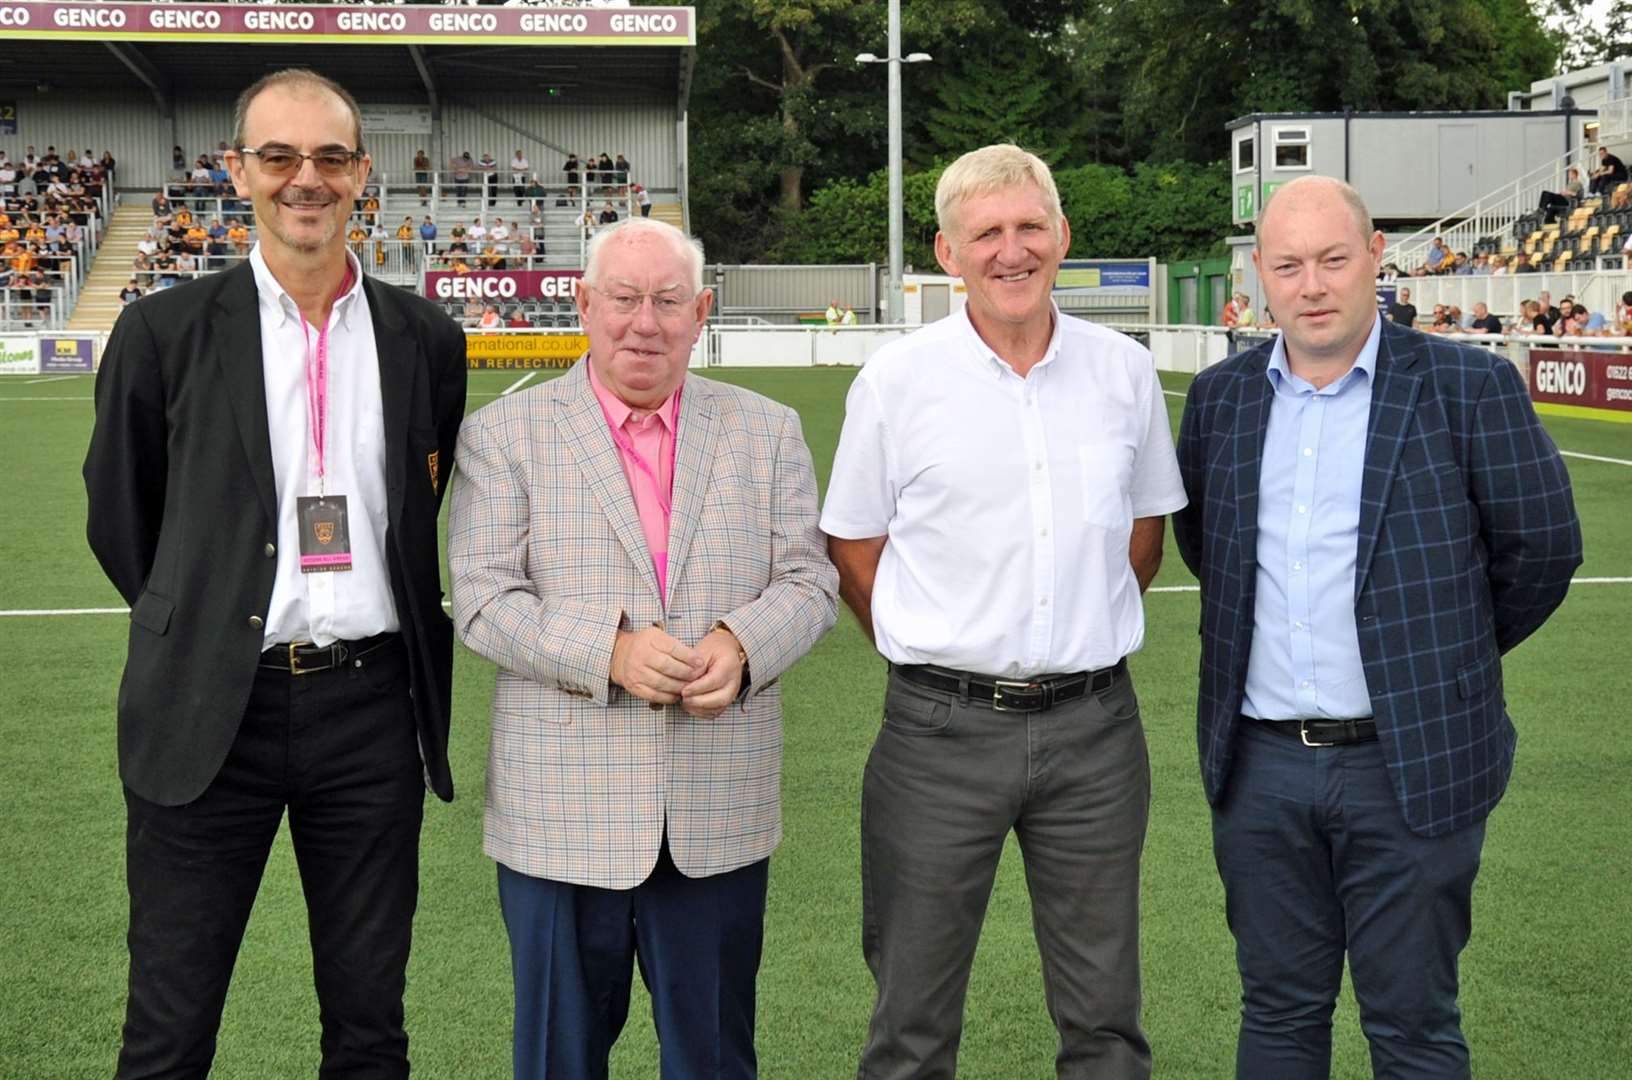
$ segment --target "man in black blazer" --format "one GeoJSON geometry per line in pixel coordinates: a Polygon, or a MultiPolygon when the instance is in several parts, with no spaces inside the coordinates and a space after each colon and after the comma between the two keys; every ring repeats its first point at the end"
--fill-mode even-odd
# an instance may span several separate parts
{"type": "Polygon", "coordinates": [[[118,1076],[206,1077],[231,971],[271,844],[286,808],[308,908],[321,1020],[322,1075],[401,1077],[409,1072],[401,1002],[417,892],[417,856],[424,787],[452,799],[446,753],[451,681],[452,626],[442,610],[436,523],[466,396],[463,334],[431,303],[366,279],[344,245],[343,226],[368,174],[358,107],[342,88],[308,71],[283,71],[262,79],[239,99],[229,169],[239,195],[253,200],[260,241],[244,265],[134,302],[122,313],[105,351],[96,389],[96,422],[85,466],[90,547],[132,608],[128,658],[118,702],[120,770],[127,802],[130,986],[118,1076]]]}

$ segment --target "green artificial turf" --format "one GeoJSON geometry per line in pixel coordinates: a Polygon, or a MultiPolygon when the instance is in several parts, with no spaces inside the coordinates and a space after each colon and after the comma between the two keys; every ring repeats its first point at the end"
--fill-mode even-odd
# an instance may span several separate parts
{"type": "MultiPolygon", "coordinates": [[[[1618,1076],[1632,1058],[1632,1009],[1623,974],[1632,952],[1629,780],[1632,776],[1632,666],[1626,662],[1632,584],[1579,584],[1552,622],[1506,660],[1509,702],[1521,734],[1518,764],[1507,799],[1491,819],[1474,904],[1474,937],[1463,959],[1463,1015],[1480,1080],[1618,1076]]],[[[0,616],[0,1078],[100,1078],[111,1074],[122,1018],[124,977],[123,805],[116,770],[113,712],[127,622],[122,615],[0,616]]],[[[860,954],[857,828],[860,772],[877,724],[884,669],[847,613],[836,628],[786,679],[785,841],[773,859],[758,1031],[763,1076],[828,1079],[852,1075],[871,1006],[871,983],[860,954]]],[[[1192,1080],[1232,1077],[1238,988],[1193,744],[1198,595],[1182,590],[1147,597],[1147,647],[1132,660],[1150,746],[1154,794],[1143,886],[1146,1023],[1159,1077],[1192,1080]]],[[[482,790],[492,666],[461,649],[457,662],[451,758],[459,797],[452,806],[429,800],[423,833],[422,890],[406,1007],[416,1074],[436,1079],[509,1076],[510,975],[491,862],[480,853],[482,790]]],[[[85,547],[81,463],[92,417],[88,377],[41,383],[0,379],[0,425],[10,457],[0,481],[0,611],[120,606],[85,547]]],[[[225,1016],[214,1076],[250,1080],[314,1075],[318,1031],[302,900],[285,834],[274,851],[243,948],[225,1016]]],[[[971,984],[960,1074],[978,1080],[1051,1076],[1054,1051],[1017,849],[1011,844],[1000,870],[971,984]]],[[[1568,458],[1588,544],[1583,576],[1632,577],[1632,466],[1568,458]]],[[[824,488],[853,371],[824,369],[717,372],[798,408],[824,488]]],[[[1563,450],[1632,461],[1632,426],[1548,417],[1547,425],[1563,450]]],[[[655,1041],[643,996],[614,1054],[615,1079],[656,1077],[655,1041]]],[[[1338,1012],[1333,1076],[1347,1080],[1371,1075],[1352,1000],[1346,991],[1338,1012]]],[[[516,381],[513,373],[472,373],[472,409],[516,381]]],[[[1170,545],[1157,587],[1194,585],[1170,545]]],[[[1163,375],[1166,389],[1182,393],[1186,377],[1163,375]]],[[[1175,429],[1182,399],[1168,397],[1175,429]]]]}

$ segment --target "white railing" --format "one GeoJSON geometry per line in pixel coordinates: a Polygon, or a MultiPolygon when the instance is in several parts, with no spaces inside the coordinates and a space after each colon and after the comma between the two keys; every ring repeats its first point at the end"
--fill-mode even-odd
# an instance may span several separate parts
{"type": "Polygon", "coordinates": [[[1385,249],[1382,261],[1408,271],[1424,263],[1434,237],[1443,237],[1448,250],[1472,253],[1475,243],[1487,237],[1509,238],[1516,219],[1536,210],[1542,191],[1563,192],[1567,168],[1578,167],[1583,184],[1596,162],[1595,150],[1588,146],[1579,146],[1554,161],[1544,164],[1404,239],[1395,242],[1385,249]]]}
{"type": "Polygon", "coordinates": [[[1566,296],[1573,297],[1592,311],[1610,312],[1624,292],[1632,291],[1632,270],[1553,273],[1530,273],[1514,275],[1478,275],[1399,279],[1393,285],[1411,289],[1411,302],[1418,310],[1420,319],[1429,319],[1435,304],[1456,305],[1469,312],[1475,302],[1484,302],[1495,315],[1509,318],[1517,316],[1522,300],[1536,300],[1541,291],[1548,291],[1555,305],[1566,296]]]}
{"type": "Polygon", "coordinates": [[[1598,106],[1598,139],[1600,145],[1606,145],[1632,142],[1632,95],[1598,106]]]}

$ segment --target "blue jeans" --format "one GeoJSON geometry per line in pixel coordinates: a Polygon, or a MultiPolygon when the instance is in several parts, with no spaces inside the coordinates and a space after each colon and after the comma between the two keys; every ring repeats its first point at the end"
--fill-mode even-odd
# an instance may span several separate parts
{"type": "Polygon", "coordinates": [[[1315,749],[1247,721],[1241,726],[1229,787],[1213,814],[1215,858],[1225,887],[1228,923],[1235,938],[1243,991],[1236,1071],[1240,1080],[1324,1080],[1329,1076],[1332,1016],[1346,953],[1376,1078],[1454,1080],[1472,1075],[1457,1006],[1458,958],[1471,933],[1471,895],[1485,831],[1483,822],[1446,835],[1426,838],[1411,832],[1400,813],[1378,742],[1315,749]]]}

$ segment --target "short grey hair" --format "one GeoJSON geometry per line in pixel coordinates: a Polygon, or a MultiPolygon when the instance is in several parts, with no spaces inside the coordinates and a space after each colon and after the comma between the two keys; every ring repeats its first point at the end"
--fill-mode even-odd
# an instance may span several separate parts
{"type": "Polygon", "coordinates": [[[951,235],[958,207],[969,199],[1022,184],[1032,184],[1041,192],[1058,234],[1060,221],[1063,217],[1057,189],[1048,165],[1035,155],[1013,144],[994,144],[964,154],[945,169],[937,185],[935,199],[937,225],[941,232],[951,235]]]}
{"type": "Polygon", "coordinates": [[[600,266],[602,251],[608,243],[615,240],[626,242],[643,235],[659,236],[671,245],[687,262],[688,274],[693,291],[700,294],[703,290],[704,251],[700,242],[669,223],[644,217],[632,217],[596,231],[588,243],[585,261],[584,280],[592,286],[600,283],[600,266]]]}
{"type": "Polygon", "coordinates": [[[1363,239],[1369,243],[1375,231],[1371,214],[1362,197],[1354,187],[1338,178],[1314,175],[1297,178],[1278,187],[1264,203],[1255,227],[1255,246],[1261,249],[1261,239],[1262,225],[1270,210],[1286,191],[1296,193],[1308,188],[1319,186],[1333,190],[1350,209],[1363,239]]]}
{"type": "Polygon", "coordinates": [[[271,73],[259,79],[240,94],[234,107],[234,123],[231,147],[241,150],[245,146],[247,113],[254,100],[267,90],[285,86],[329,92],[340,100],[351,116],[354,132],[354,150],[363,151],[363,125],[360,107],[354,97],[335,81],[309,69],[291,68],[271,73]]]}

